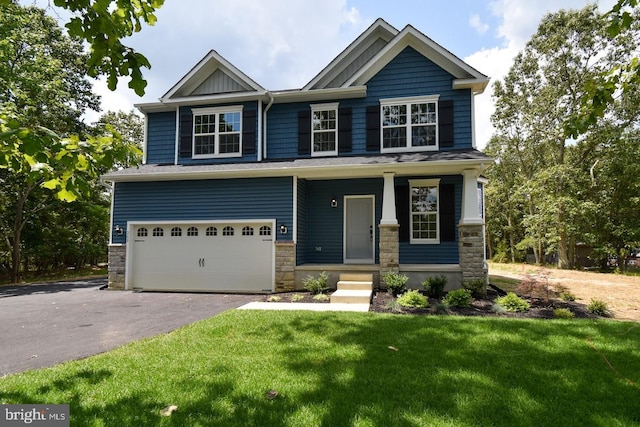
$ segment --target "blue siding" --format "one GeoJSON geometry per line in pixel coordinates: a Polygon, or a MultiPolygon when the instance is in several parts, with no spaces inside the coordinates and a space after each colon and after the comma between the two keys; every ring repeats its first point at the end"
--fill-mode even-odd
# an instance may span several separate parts
{"type": "Polygon", "coordinates": [[[176,112],[162,112],[160,113],[147,113],[147,148],[146,152],[147,158],[146,160],[147,164],[173,164],[175,160],[175,152],[176,112]]]}
{"type": "MultiPolygon", "coordinates": [[[[383,181],[382,177],[371,179],[307,181],[306,186],[307,201],[306,220],[307,227],[306,234],[305,263],[343,263],[343,257],[344,195],[375,195],[375,217],[374,224],[378,224],[381,218],[383,181]],[[332,208],[330,203],[333,198],[338,200],[337,208],[332,208]],[[322,249],[318,252],[316,248],[322,249]]],[[[376,263],[378,258],[378,234],[376,230],[376,263]]],[[[304,263],[298,260],[298,264],[304,263]]]]}
{"type": "MultiPolygon", "coordinates": [[[[201,164],[235,163],[253,162],[257,161],[257,154],[258,150],[257,143],[257,128],[258,114],[256,114],[256,122],[255,126],[256,130],[256,147],[255,154],[240,156],[242,157],[222,158],[194,159],[190,157],[185,157],[179,156],[178,163],[186,165],[201,164]]],[[[185,115],[190,115],[193,108],[219,107],[226,106],[235,106],[239,103],[233,103],[231,104],[203,105],[191,107],[180,107],[180,113],[181,117],[185,115]]],[[[242,103],[244,110],[253,110],[257,112],[257,101],[248,102],[242,103]]]]}
{"type": "Polygon", "coordinates": [[[305,264],[306,260],[307,224],[307,181],[303,179],[298,179],[297,190],[297,213],[296,248],[296,254],[297,264],[305,264]]]}
{"type": "MultiPolygon", "coordinates": [[[[439,95],[441,100],[454,100],[454,129],[455,141],[454,146],[446,150],[472,148],[471,99],[472,94],[470,89],[452,90],[454,77],[409,46],[367,83],[367,98],[337,100],[339,107],[352,107],[352,151],[344,155],[354,155],[373,154],[366,151],[366,107],[370,105],[379,105],[380,99],[388,98],[439,95]]],[[[298,125],[297,112],[303,109],[308,109],[311,103],[274,104],[268,113],[268,159],[290,159],[298,157],[298,125]]]]}
{"type": "MultiPolygon", "coordinates": [[[[170,221],[248,219],[263,219],[276,218],[278,226],[283,223],[288,227],[288,233],[283,235],[276,230],[277,240],[293,240],[293,186],[291,177],[278,178],[213,180],[150,182],[117,182],[114,189],[113,224],[123,225],[130,221],[170,221]]],[[[125,243],[125,236],[113,235],[113,243],[125,243]]]]}
{"type": "MultiPolygon", "coordinates": [[[[411,244],[408,242],[399,242],[400,260],[400,264],[455,264],[459,263],[459,250],[456,232],[456,241],[452,242],[442,242],[439,244],[411,244]]],[[[455,176],[441,176],[440,184],[454,184],[455,188],[455,223],[458,224],[460,220],[462,200],[463,179],[461,175],[455,176]]],[[[396,185],[401,184],[406,184],[409,179],[433,178],[435,177],[415,177],[411,178],[395,178],[396,185]]]]}

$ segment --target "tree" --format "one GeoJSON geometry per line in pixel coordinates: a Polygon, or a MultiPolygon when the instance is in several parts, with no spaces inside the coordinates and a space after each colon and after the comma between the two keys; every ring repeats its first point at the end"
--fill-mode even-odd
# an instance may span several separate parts
{"type": "Polygon", "coordinates": [[[144,136],[144,124],[143,120],[133,109],[127,113],[120,111],[116,112],[110,111],[102,115],[94,126],[96,134],[109,134],[115,132],[119,133],[122,139],[123,143],[132,147],[130,157],[119,163],[113,166],[117,169],[138,165],[142,160],[141,155],[144,136]]]}

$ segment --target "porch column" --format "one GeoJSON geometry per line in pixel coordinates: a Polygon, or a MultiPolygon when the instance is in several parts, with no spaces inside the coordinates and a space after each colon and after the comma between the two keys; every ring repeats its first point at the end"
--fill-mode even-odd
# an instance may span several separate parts
{"type": "Polygon", "coordinates": [[[383,173],[384,182],[383,195],[382,217],[379,226],[379,264],[381,276],[390,271],[398,273],[399,269],[399,226],[396,215],[394,177],[395,173],[383,173]]]}
{"type": "Polygon", "coordinates": [[[480,170],[476,169],[467,169],[462,172],[463,178],[463,202],[461,219],[458,226],[459,234],[459,263],[462,270],[463,279],[463,283],[479,280],[487,281],[487,276],[488,268],[485,260],[484,239],[484,221],[479,212],[478,187],[477,187],[480,170]]]}
{"type": "Polygon", "coordinates": [[[477,186],[480,173],[479,169],[466,169],[462,171],[463,179],[463,189],[462,212],[460,224],[484,224],[484,220],[480,216],[479,209],[478,190],[477,186]]]}
{"type": "Polygon", "coordinates": [[[383,196],[382,217],[380,223],[382,225],[390,225],[399,224],[396,217],[395,198],[394,173],[390,172],[385,172],[383,175],[384,181],[383,196]]]}
{"type": "Polygon", "coordinates": [[[294,290],[295,286],[294,279],[295,279],[296,249],[296,244],[292,241],[280,241],[276,240],[274,243],[275,247],[275,284],[274,288],[276,292],[286,292],[294,290]]]}
{"type": "Polygon", "coordinates": [[[108,289],[124,289],[125,285],[126,259],[126,244],[111,244],[108,248],[108,289]]]}

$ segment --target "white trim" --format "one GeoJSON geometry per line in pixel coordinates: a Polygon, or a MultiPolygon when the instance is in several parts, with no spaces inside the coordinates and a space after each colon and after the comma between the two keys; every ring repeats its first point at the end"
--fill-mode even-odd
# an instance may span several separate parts
{"type": "Polygon", "coordinates": [[[440,244],[441,239],[440,220],[440,181],[439,177],[434,179],[421,179],[409,180],[409,224],[409,228],[410,244],[440,244]],[[413,238],[413,219],[414,213],[412,209],[412,187],[437,187],[437,193],[436,228],[436,239],[413,238]]]}
{"type": "Polygon", "coordinates": [[[292,239],[294,243],[297,243],[297,228],[298,222],[297,209],[298,193],[297,186],[298,180],[297,176],[293,176],[293,214],[293,222],[292,239]]]}
{"type": "Polygon", "coordinates": [[[257,133],[256,137],[257,151],[257,162],[262,161],[262,132],[263,110],[263,103],[261,99],[258,100],[257,123],[257,133]]]}
{"type": "Polygon", "coordinates": [[[147,114],[143,112],[144,119],[143,132],[143,136],[142,149],[143,153],[142,160],[142,164],[146,164],[147,162],[147,154],[148,140],[147,142],[148,134],[147,130],[148,128],[148,118],[147,114]]]}
{"type": "Polygon", "coordinates": [[[110,205],[109,236],[109,245],[113,245],[113,232],[114,226],[113,222],[114,212],[114,207],[115,189],[116,183],[114,182],[110,185],[111,188],[110,201],[110,205]]]}
{"type": "Polygon", "coordinates": [[[382,216],[380,221],[380,225],[397,225],[398,223],[396,215],[395,188],[395,173],[391,172],[383,172],[383,197],[382,216]]]}
{"type": "MultiPolygon", "coordinates": [[[[338,155],[338,125],[339,127],[338,118],[338,111],[339,103],[335,102],[336,103],[312,104],[310,105],[311,111],[311,157],[319,157],[334,156],[338,155]],[[314,129],[314,113],[319,111],[335,111],[335,129],[333,129],[334,139],[334,149],[325,151],[314,151],[314,135],[316,131],[314,129]]],[[[319,133],[330,133],[332,130],[320,130],[319,133]]]]}
{"type": "Polygon", "coordinates": [[[180,107],[176,107],[176,124],[175,122],[176,130],[175,137],[174,158],[174,165],[178,165],[179,156],[180,134],[181,134],[180,129],[180,107]]]}
{"type": "Polygon", "coordinates": [[[403,152],[412,152],[435,151],[439,151],[439,95],[426,95],[428,96],[397,98],[380,99],[380,151],[382,154],[403,152]],[[427,123],[424,125],[434,126],[435,130],[435,145],[429,146],[412,146],[412,126],[415,126],[411,122],[411,104],[430,103],[435,104],[435,112],[436,118],[435,123],[427,123]],[[397,126],[388,126],[387,129],[392,128],[400,128],[404,127],[406,130],[406,145],[402,147],[398,147],[384,148],[384,117],[383,110],[385,106],[396,106],[403,105],[407,107],[406,116],[406,124],[397,126]]]}
{"type": "Polygon", "coordinates": [[[238,112],[242,113],[244,106],[242,105],[236,105],[232,106],[211,107],[199,108],[195,108],[191,109],[192,115],[203,115],[225,113],[238,112]]]}
{"type": "Polygon", "coordinates": [[[367,93],[367,85],[360,85],[352,87],[332,88],[308,90],[288,90],[272,92],[274,97],[275,103],[282,103],[324,101],[333,101],[339,99],[365,98],[367,93]]]}
{"type": "Polygon", "coordinates": [[[379,101],[381,106],[385,104],[390,104],[395,105],[399,103],[401,104],[406,103],[434,102],[438,102],[440,94],[436,94],[434,95],[429,95],[408,97],[386,98],[381,98],[379,101]]]}
{"type": "Polygon", "coordinates": [[[471,106],[470,104],[471,112],[470,110],[471,116],[471,128],[472,144],[472,148],[475,149],[477,148],[476,138],[475,107],[475,96],[477,95],[472,93],[470,101],[471,101],[471,106]]]}
{"type": "Polygon", "coordinates": [[[343,264],[375,264],[376,235],[375,218],[375,194],[369,194],[367,195],[344,195],[343,200],[343,264]],[[372,219],[371,223],[372,237],[372,254],[370,259],[347,259],[347,199],[370,199],[372,206],[372,219]]]}

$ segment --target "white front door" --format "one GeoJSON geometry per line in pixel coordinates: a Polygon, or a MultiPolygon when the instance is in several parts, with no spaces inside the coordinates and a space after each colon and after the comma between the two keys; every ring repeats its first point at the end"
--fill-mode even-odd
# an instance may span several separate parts
{"type": "Polygon", "coordinates": [[[374,263],[374,244],[375,240],[374,219],[374,196],[345,196],[344,231],[344,263],[374,263]]]}

